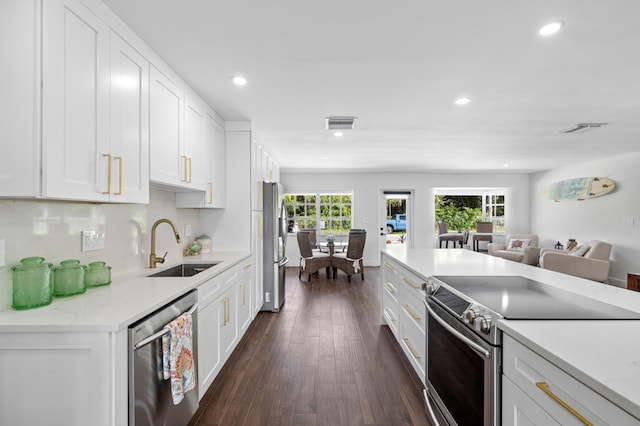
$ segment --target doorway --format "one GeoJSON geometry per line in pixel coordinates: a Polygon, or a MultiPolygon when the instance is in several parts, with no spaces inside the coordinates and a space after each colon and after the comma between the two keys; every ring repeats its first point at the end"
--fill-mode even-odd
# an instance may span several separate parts
{"type": "Polygon", "coordinates": [[[413,247],[412,222],[413,224],[412,206],[413,202],[413,191],[409,190],[382,190],[379,197],[380,201],[379,211],[380,221],[379,219],[380,238],[379,247],[383,249],[402,248],[409,248],[413,247]]]}

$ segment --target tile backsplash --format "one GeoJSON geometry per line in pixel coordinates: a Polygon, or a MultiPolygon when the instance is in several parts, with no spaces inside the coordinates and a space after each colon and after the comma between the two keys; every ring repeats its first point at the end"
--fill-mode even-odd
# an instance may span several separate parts
{"type": "Polygon", "coordinates": [[[151,227],[158,218],[169,218],[176,224],[181,237],[181,243],[177,244],[169,224],[159,224],[156,234],[156,254],[161,256],[167,251],[167,263],[181,259],[183,249],[199,235],[199,211],[195,209],[176,209],[174,192],[151,189],[149,205],[133,204],[101,204],[43,200],[0,200],[0,240],[5,240],[6,252],[6,264],[0,268],[0,311],[11,309],[12,289],[12,267],[25,257],[39,256],[56,265],[66,259],[79,259],[83,265],[96,260],[101,260],[112,266],[112,277],[142,270],[148,266],[151,227]],[[81,231],[99,231],[105,233],[105,249],[81,252],[81,231]],[[185,225],[191,225],[192,234],[188,238],[185,234],[185,225]]]}

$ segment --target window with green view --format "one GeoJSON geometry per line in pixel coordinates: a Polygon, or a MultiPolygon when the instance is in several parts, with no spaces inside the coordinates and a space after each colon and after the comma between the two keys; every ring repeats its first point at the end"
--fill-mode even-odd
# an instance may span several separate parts
{"type": "Polygon", "coordinates": [[[284,198],[287,215],[288,232],[297,232],[298,230],[313,229],[322,234],[333,234],[348,233],[352,222],[352,194],[330,194],[316,193],[314,194],[286,194],[284,198]]]}

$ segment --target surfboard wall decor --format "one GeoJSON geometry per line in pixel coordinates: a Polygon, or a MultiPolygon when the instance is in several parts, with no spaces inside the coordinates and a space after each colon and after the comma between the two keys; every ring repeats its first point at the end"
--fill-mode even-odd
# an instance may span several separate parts
{"type": "Polygon", "coordinates": [[[565,201],[576,200],[580,201],[605,195],[611,192],[615,187],[615,182],[609,179],[600,177],[583,177],[560,181],[552,184],[546,188],[545,193],[546,198],[556,201],[565,201]]]}

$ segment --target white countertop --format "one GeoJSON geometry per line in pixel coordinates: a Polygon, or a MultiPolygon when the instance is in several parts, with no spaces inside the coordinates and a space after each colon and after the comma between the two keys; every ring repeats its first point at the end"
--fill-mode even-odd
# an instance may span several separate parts
{"type": "Polygon", "coordinates": [[[50,305],[27,310],[9,310],[0,312],[0,332],[56,332],[67,331],[90,332],[100,331],[109,332],[117,332],[212,278],[237,264],[250,256],[250,252],[214,252],[209,254],[186,257],[179,261],[152,269],[147,268],[139,272],[113,279],[110,285],[87,289],[86,293],[63,298],[54,298],[50,305]],[[207,263],[210,262],[221,262],[192,277],[177,278],[165,277],[152,278],[145,276],[182,263],[207,263]]]}
{"type": "MultiPolygon", "coordinates": [[[[498,325],[502,330],[634,416],[640,419],[640,321],[534,321],[502,320],[498,325]]],[[[520,275],[634,311],[640,312],[640,293],[617,287],[591,281],[462,249],[416,249],[412,250],[390,249],[384,252],[424,278],[434,275],[520,275]]]]}

